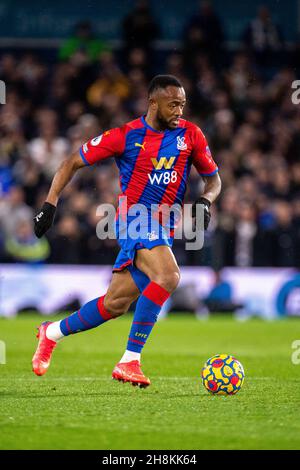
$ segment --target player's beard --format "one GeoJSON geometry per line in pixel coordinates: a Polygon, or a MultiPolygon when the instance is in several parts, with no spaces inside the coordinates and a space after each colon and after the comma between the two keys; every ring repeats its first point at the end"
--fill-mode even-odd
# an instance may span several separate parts
{"type": "Polygon", "coordinates": [[[159,111],[158,110],[156,118],[160,128],[163,130],[166,129],[174,129],[174,127],[170,125],[170,122],[169,122],[163,117],[159,111]]]}

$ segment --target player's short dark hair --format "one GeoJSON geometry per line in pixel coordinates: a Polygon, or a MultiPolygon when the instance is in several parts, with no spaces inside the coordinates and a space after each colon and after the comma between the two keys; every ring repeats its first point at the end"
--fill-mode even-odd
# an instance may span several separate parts
{"type": "Polygon", "coordinates": [[[151,81],[148,88],[148,94],[149,96],[155,91],[158,89],[164,89],[169,86],[174,86],[179,88],[183,87],[181,83],[175,76],[171,75],[156,75],[151,81]]]}

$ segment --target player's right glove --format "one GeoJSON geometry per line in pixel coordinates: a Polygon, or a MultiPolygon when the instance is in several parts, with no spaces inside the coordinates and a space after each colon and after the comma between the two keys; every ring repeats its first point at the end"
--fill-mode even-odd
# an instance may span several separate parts
{"type": "Polygon", "coordinates": [[[53,223],[56,210],[56,207],[50,203],[46,202],[45,202],[41,209],[41,210],[34,218],[34,229],[35,235],[39,238],[41,238],[47,231],[52,225],[53,223]]]}

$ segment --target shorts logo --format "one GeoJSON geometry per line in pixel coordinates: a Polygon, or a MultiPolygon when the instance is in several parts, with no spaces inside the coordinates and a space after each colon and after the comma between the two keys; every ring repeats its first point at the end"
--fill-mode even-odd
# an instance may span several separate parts
{"type": "Polygon", "coordinates": [[[159,238],[155,231],[154,230],[152,231],[147,233],[148,240],[150,241],[154,241],[158,239],[159,238]]]}
{"type": "Polygon", "coordinates": [[[177,149],[180,150],[186,150],[187,148],[187,144],[185,143],[185,139],[184,135],[183,137],[178,136],[177,139],[177,149]]]}
{"type": "Polygon", "coordinates": [[[92,146],[96,146],[101,142],[103,135],[102,133],[100,136],[96,137],[91,140],[91,144],[92,146]]]}

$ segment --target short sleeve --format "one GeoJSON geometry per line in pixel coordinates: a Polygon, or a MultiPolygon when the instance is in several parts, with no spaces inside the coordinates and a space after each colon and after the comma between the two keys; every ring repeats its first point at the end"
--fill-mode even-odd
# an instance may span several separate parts
{"type": "Polygon", "coordinates": [[[88,141],[82,145],[79,151],[81,156],[83,160],[86,165],[92,165],[97,162],[104,160],[108,158],[118,156],[122,154],[124,150],[125,146],[125,136],[123,128],[115,128],[110,130],[106,131],[102,134],[88,141]]]}
{"type": "Polygon", "coordinates": [[[202,176],[212,176],[218,172],[218,168],[212,156],[206,139],[200,128],[196,127],[193,133],[192,139],[193,145],[192,158],[192,162],[198,172],[202,176]]]}

